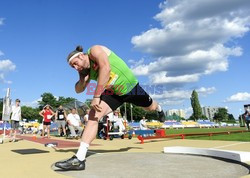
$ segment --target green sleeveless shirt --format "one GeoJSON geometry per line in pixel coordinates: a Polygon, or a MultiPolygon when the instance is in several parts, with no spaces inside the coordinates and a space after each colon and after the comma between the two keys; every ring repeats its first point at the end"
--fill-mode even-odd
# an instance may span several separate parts
{"type": "MultiPolygon", "coordinates": [[[[111,71],[110,70],[110,75],[108,83],[107,82],[106,88],[111,88],[114,92],[114,94],[120,95],[124,95],[130,92],[138,82],[138,81],[134,75],[131,70],[121,58],[117,56],[114,52],[111,51],[110,55],[108,57],[109,62],[111,71]]],[[[96,64],[90,58],[90,79],[93,80],[97,81],[98,77],[98,69],[96,70],[94,70],[96,64]]],[[[90,50],[89,48],[87,54],[90,54],[90,50]]]]}

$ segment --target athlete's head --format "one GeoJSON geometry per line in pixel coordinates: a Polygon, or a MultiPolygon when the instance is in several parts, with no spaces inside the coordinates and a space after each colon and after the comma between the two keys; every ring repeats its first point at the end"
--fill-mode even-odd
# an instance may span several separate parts
{"type": "Polygon", "coordinates": [[[90,67],[90,64],[88,55],[83,53],[83,49],[82,46],[77,46],[75,50],[70,53],[67,58],[67,62],[68,62],[70,66],[77,70],[78,72],[82,73],[86,73],[90,67]]]}
{"type": "Polygon", "coordinates": [[[15,100],[17,106],[21,105],[20,104],[20,100],[18,99],[15,100]]]}

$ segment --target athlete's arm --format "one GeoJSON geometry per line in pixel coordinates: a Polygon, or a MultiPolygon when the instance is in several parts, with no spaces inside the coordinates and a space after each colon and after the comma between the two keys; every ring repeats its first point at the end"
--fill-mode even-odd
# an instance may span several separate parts
{"type": "Polygon", "coordinates": [[[80,93],[84,91],[86,87],[90,80],[89,75],[85,76],[83,76],[80,72],[79,75],[79,80],[75,85],[75,89],[76,93],[80,93]]]}
{"type": "Polygon", "coordinates": [[[39,115],[43,117],[45,116],[43,114],[44,110],[43,110],[39,112],[39,115]]]}
{"type": "Polygon", "coordinates": [[[104,50],[102,46],[96,45],[92,47],[90,51],[90,55],[91,59],[97,63],[98,67],[98,78],[97,85],[94,97],[100,97],[100,96],[106,85],[109,79],[110,75],[110,66],[107,53],[104,50]]]}

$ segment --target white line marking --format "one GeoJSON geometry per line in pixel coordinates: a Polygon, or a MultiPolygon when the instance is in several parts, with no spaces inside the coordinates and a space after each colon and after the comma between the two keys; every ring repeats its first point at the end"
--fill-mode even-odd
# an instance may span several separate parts
{"type": "Polygon", "coordinates": [[[248,142],[239,142],[241,143],[237,143],[226,145],[216,147],[212,147],[212,149],[217,148],[222,148],[236,145],[245,144],[250,143],[248,142]]]}

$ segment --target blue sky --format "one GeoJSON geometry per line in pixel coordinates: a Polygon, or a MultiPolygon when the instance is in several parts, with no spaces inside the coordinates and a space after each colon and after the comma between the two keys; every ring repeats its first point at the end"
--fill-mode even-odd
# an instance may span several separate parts
{"type": "Polygon", "coordinates": [[[13,99],[20,98],[23,104],[34,105],[43,92],[50,92],[57,96],[74,97],[82,101],[91,97],[84,94],[75,94],[74,85],[78,78],[77,73],[66,64],[66,57],[70,51],[74,49],[76,45],[81,44],[85,50],[91,46],[97,44],[105,45],[123,58],[136,74],[141,84],[154,85],[162,85],[164,89],[163,93],[152,96],[163,105],[165,110],[170,109],[185,109],[190,115],[190,94],[193,89],[198,90],[201,106],[217,106],[228,107],[229,112],[237,116],[245,103],[250,103],[250,90],[249,77],[250,55],[249,48],[250,2],[246,0],[235,1],[231,0],[207,0],[201,1],[193,0],[191,4],[188,0],[176,1],[172,0],[166,1],[155,0],[151,1],[133,0],[119,1],[112,0],[106,1],[96,0],[88,1],[76,0],[68,1],[64,0],[56,1],[46,0],[42,1],[34,0],[16,1],[11,0],[0,3],[0,96],[5,96],[6,88],[11,87],[13,99]]]}

